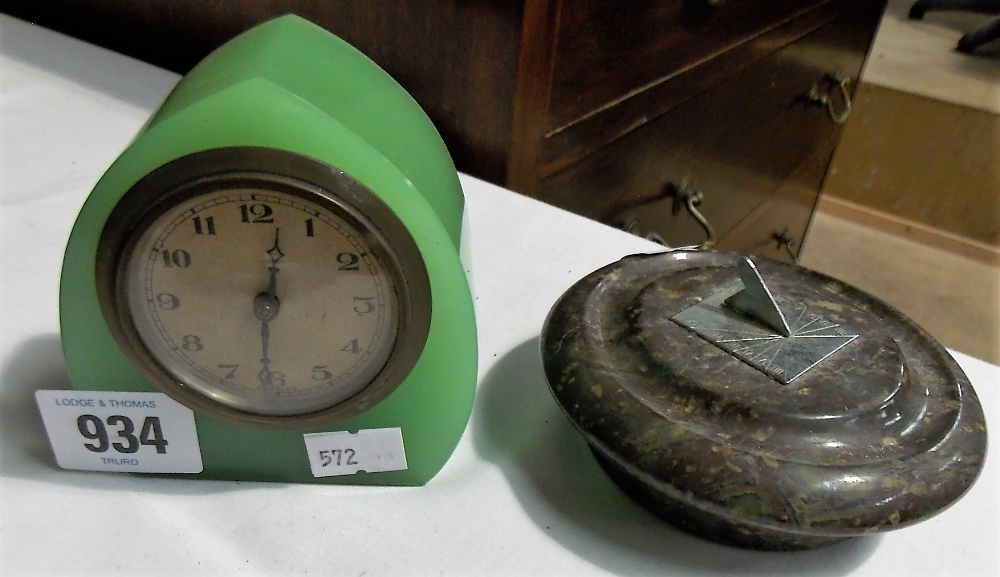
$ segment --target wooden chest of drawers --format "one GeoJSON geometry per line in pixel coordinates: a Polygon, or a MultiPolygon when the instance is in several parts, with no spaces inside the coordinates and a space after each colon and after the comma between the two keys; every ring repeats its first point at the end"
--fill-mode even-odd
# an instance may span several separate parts
{"type": "MultiPolygon", "coordinates": [[[[534,132],[512,161],[508,182],[515,188],[578,213],[646,235],[653,234],[674,247],[701,243],[708,239],[706,230],[674,200],[681,190],[700,190],[699,210],[715,230],[716,247],[787,259],[798,251],[841,129],[838,121],[847,104],[835,78],[847,80],[848,95],[856,82],[882,9],[878,2],[790,0],[770,3],[731,1],[696,12],[683,2],[643,2],[647,14],[628,14],[657,32],[626,35],[614,2],[590,2],[587,18],[558,19],[557,46],[568,42],[574,47],[555,50],[545,118],[534,118],[520,129],[534,132]],[[829,97],[834,113],[810,101],[810,94],[829,97]],[[576,66],[559,64],[573,53],[578,54],[576,66]],[[609,69],[623,69],[623,74],[608,74],[609,69]],[[579,31],[589,24],[591,33],[579,31]]],[[[544,96],[528,110],[546,110],[544,96]]]]}
{"type": "Polygon", "coordinates": [[[438,127],[461,170],[609,224],[629,224],[640,234],[655,233],[672,245],[700,244],[706,237],[704,230],[685,211],[675,214],[672,193],[683,185],[702,191],[701,210],[716,230],[718,247],[786,258],[798,248],[841,129],[824,108],[807,103],[811,87],[843,108],[838,89],[825,77],[838,73],[855,85],[885,0],[424,0],[311,2],[306,0],[51,0],[7,0],[3,10],[182,72],[229,38],[252,25],[282,13],[295,12],[337,33],[374,59],[412,93],[438,127]]]}

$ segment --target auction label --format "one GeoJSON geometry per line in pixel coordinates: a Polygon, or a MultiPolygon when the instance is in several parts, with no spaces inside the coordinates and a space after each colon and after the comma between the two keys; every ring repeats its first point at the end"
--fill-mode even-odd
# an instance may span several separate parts
{"type": "Polygon", "coordinates": [[[333,432],[305,434],[304,439],[312,473],[316,477],[324,477],[354,474],[362,470],[370,473],[403,470],[407,469],[407,465],[401,430],[400,428],[384,428],[380,429],[363,429],[355,433],[345,432],[333,432]]]}
{"type": "Polygon", "coordinates": [[[57,390],[38,390],[36,400],[58,465],[65,469],[124,472],[161,473],[200,473],[203,466],[193,412],[163,393],[57,390]]]}

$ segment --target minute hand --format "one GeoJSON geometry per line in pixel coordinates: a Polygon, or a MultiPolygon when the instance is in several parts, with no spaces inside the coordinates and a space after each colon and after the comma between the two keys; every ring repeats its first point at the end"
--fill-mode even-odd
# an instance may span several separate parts
{"type": "MultiPolygon", "coordinates": [[[[279,237],[280,229],[275,229],[275,238],[273,247],[266,252],[271,260],[271,265],[269,268],[270,275],[267,295],[277,303],[276,288],[276,277],[279,270],[277,266],[278,262],[284,255],[279,247],[279,237]]],[[[277,309],[273,315],[277,316],[277,309]]]]}
{"type": "Polygon", "coordinates": [[[269,281],[267,291],[257,294],[254,299],[254,314],[261,322],[262,369],[258,374],[260,382],[265,391],[269,391],[272,384],[272,373],[269,366],[270,360],[268,356],[270,327],[268,323],[277,317],[280,309],[280,302],[276,294],[277,263],[284,256],[279,247],[279,235],[280,229],[276,229],[274,246],[266,252],[272,261],[269,270],[269,281]]]}

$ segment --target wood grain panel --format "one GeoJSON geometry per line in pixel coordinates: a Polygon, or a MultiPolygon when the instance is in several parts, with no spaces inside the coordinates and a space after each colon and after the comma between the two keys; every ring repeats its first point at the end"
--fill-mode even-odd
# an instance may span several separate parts
{"type": "Polygon", "coordinates": [[[829,23],[837,16],[839,5],[834,2],[827,2],[793,20],[789,21],[726,51],[689,70],[666,78],[642,91],[620,98],[611,106],[603,107],[575,123],[545,134],[538,166],[539,177],[543,178],[577,161],[606,143],[614,140],[652,120],[685,101],[694,98],[718,84],[724,82],[735,73],[754,64],[783,47],[829,23]]]}
{"type": "Polygon", "coordinates": [[[513,135],[505,185],[511,189],[527,193],[533,192],[537,183],[539,159],[547,116],[554,62],[554,54],[561,0],[554,2],[547,0],[527,0],[525,9],[519,58],[518,73],[512,122],[513,135]]]}
{"type": "MultiPolygon", "coordinates": [[[[743,218],[768,199],[807,163],[820,161],[821,173],[812,183],[813,199],[818,192],[819,185],[840,131],[823,109],[807,106],[799,99],[827,73],[837,69],[856,79],[870,36],[845,34],[844,28],[852,25],[853,14],[846,12],[832,23],[790,45],[688,102],[540,183],[539,198],[603,221],[619,225],[635,214],[641,219],[641,232],[656,232],[673,246],[697,244],[706,239],[703,229],[686,213],[671,216],[672,199],[666,195],[668,185],[688,182],[706,194],[700,209],[713,224],[719,237],[724,239],[743,218]]],[[[740,243],[726,241],[722,247],[741,248],[740,243]]]]}
{"type": "Polygon", "coordinates": [[[643,90],[650,84],[714,57],[825,0],[770,0],[766,2],[730,0],[711,9],[708,0],[674,0],[623,2],[612,0],[577,0],[564,3],[561,17],[551,104],[547,130],[552,131],[571,123],[594,110],[627,94],[643,90]]]}

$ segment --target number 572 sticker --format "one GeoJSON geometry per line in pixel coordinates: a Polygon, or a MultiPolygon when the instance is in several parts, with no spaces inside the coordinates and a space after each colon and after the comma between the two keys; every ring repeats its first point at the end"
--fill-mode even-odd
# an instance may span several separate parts
{"type": "Polygon", "coordinates": [[[405,470],[407,466],[401,428],[384,428],[382,429],[364,429],[354,433],[344,431],[338,432],[316,433],[305,434],[304,439],[312,473],[316,477],[323,477],[349,475],[362,471],[370,473],[405,470]]]}
{"type": "Polygon", "coordinates": [[[156,473],[197,473],[202,471],[203,465],[192,411],[161,393],[135,393],[127,392],[42,390],[36,392],[36,400],[58,464],[64,469],[156,473]]]}

